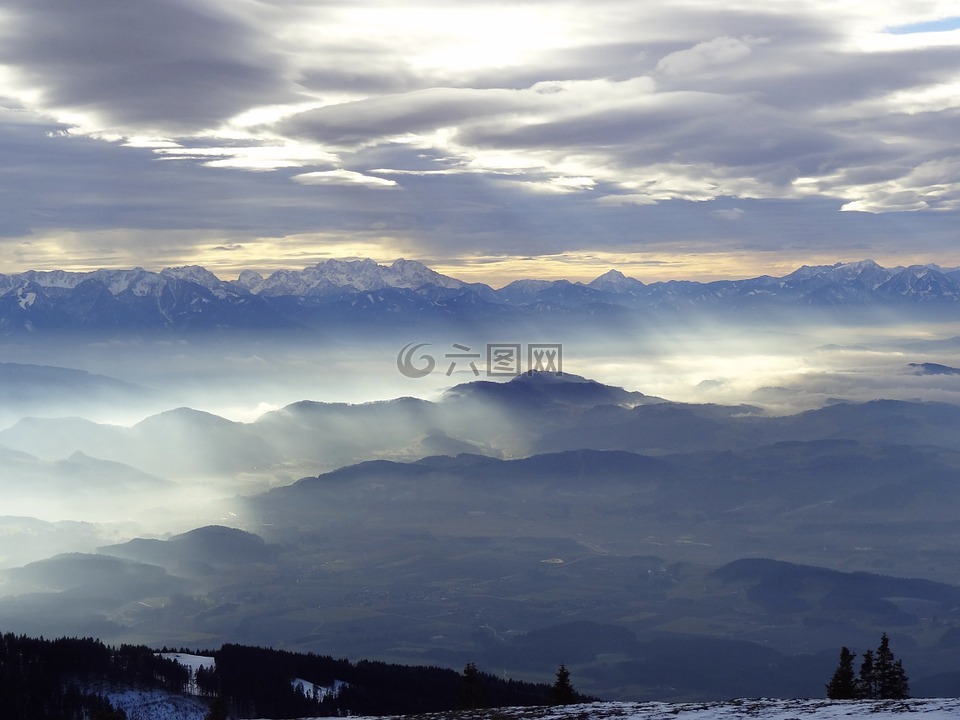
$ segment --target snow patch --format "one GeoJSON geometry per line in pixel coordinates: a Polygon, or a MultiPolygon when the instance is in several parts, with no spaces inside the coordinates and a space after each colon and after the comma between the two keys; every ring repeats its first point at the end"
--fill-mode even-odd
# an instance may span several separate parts
{"type": "Polygon", "coordinates": [[[17,295],[19,307],[24,310],[32,306],[36,300],[37,296],[35,292],[25,292],[20,288],[17,295]]]}
{"type": "Polygon", "coordinates": [[[166,653],[156,653],[162,658],[175,661],[188,668],[195,674],[198,668],[211,669],[215,668],[215,658],[175,652],[168,652],[166,653]]]}
{"type": "Polygon", "coordinates": [[[194,655],[185,653],[171,652],[166,653],[155,653],[164,659],[173,660],[190,670],[190,679],[187,688],[187,692],[191,695],[198,695],[199,691],[196,681],[197,671],[202,668],[208,670],[215,669],[215,659],[211,657],[194,655]]]}
{"type": "Polygon", "coordinates": [[[336,696],[342,688],[349,685],[343,681],[335,680],[333,686],[321,686],[300,678],[296,678],[291,681],[291,686],[296,690],[299,686],[307,697],[315,697],[319,700],[322,700],[328,696],[336,696]]]}
{"type": "Polygon", "coordinates": [[[115,708],[123,710],[129,719],[146,720],[204,720],[209,710],[208,705],[198,699],[162,690],[119,690],[105,693],[105,697],[115,708]]]}

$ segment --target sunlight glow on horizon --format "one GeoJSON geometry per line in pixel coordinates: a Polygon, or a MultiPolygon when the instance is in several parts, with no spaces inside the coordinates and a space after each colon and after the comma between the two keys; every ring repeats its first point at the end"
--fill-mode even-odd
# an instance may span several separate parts
{"type": "Polygon", "coordinates": [[[613,269],[646,283],[682,280],[701,282],[742,279],[767,275],[778,277],[791,273],[802,266],[831,265],[871,259],[885,267],[933,264],[949,269],[960,265],[960,257],[947,258],[911,255],[889,255],[842,253],[702,252],[671,252],[663,250],[644,252],[568,252],[537,256],[475,255],[458,258],[429,258],[398,238],[367,238],[344,242],[321,236],[302,236],[232,243],[226,239],[195,246],[201,252],[183,256],[173,247],[169,253],[158,253],[151,263],[139,261],[121,250],[123,244],[111,239],[104,244],[116,245],[95,256],[82,257],[71,248],[75,239],[69,234],[54,238],[34,241],[14,254],[16,261],[0,270],[5,275],[31,270],[44,271],[90,272],[99,269],[123,270],[138,267],[157,272],[168,267],[200,265],[225,281],[235,280],[243,270],[252,270],[266,276],[278,270],[301,270],[326,260],[354,261],[369,258],[384,266],[400,258],[421,262],[438,273],[467,282],[484,283],[496,289],[520,279],[561,280],[586,283],[613,269]],[[63,262],[66,257],[74,258],[73,262],[63,262]]]}

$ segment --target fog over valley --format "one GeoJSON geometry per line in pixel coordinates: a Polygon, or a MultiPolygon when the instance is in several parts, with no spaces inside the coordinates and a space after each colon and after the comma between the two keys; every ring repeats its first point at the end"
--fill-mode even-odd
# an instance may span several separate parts
{"type": "MultiPolygon", "coordinates": [[[[756,694],[817,695],[834,661],[838,641],[863,644],[887,630],[911,666],[914,687],[947,693],[957,678],[942,674],[943,664],[960,660],[960,559],[953,542],[960,491],[960,322],[953,318],[959,295],[920,282],[941,270],[912,270],[913,290],[893,300],[862,296],[865,271],[890,279],[900,273],[866,263],[809,268],[784,278],[674,287],[669,308],[621,277],[599,297],[581,297],[590,284],[539,283],[511,299],[502,289],[477,302],[475,286],[441,298],[435,289],[455,284],[421,270],[409,289],[385,266],[347,263],[285,276],[311,279],[273,297],[296,326],[268,328],[237,322],[199,330],[210,303],[189,303],[180,315],[170,310],[189,289],[140,275],[140,295],[112,285],[117,305],[110,324],[73,329],[8,313],[0,359],[2,422],[0,429],[0,612],[4,630],[40,635],[94,635],[107,641],[205,647],[231,642],[456,668],[471,660],[532,681],[561,660],[576,669],[579,689],[608,699],[704,699],[756,694]],[[730,675],[680,675],[662,657],[727,657],[730,675]],[[389,278],[378,289],[346,284],[314,295],[324,272],[345,270],[389,278]],[[146,297],[169,318],[159,326],[119,312],[146,297]],[[827,288],[844,302],[812,303],[804,299],[827,288]]],[[[63,303],[71,281],[33,276],[38,290],[63,303]]]]}

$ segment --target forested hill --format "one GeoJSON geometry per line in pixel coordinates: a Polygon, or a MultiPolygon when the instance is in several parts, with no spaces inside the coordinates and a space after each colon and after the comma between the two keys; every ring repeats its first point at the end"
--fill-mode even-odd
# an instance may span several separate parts
{"type": "Polygon", "coordinates": [[[126,715],[112,709],[104,693],[111,687],[157,688],[174,692],[186,692],[189,677],[187,669],[174,661],[163,658],[146,647],[123,646],[119,648],[111,648],[92,638],[45,640],[7,634],[0,637],[0,712],[5,720],[76,720],[122,720],[126,715]]]}
{"type": "MultiPolygon", "coordinates": [[[[119,690],[158,690],[177,695],[191,695],[229,710],[232,717],[288,718],[350,714],[387,715],[445,711],[464,707],[466,697],[470,707],[543,706],[551,701],[551,686],[506,680],[481,672],[472,675],[465,689],[465,675],[444,668],[405,666],[366,661],[353,662],[343,659],[236,645],[224,645],[221,649],[190,654],[211,659],[210,666],[194,671],[156,650],[143,646],[110,647],[92,638],[47,640],[9,634],[0,636],[0,705],[2,720],[119,720],[128,717],[122,710],[111,706],[108,698],[119,690]]],[[[576,694],[575,701],[588,701],[587,697],[576,694]]]]}

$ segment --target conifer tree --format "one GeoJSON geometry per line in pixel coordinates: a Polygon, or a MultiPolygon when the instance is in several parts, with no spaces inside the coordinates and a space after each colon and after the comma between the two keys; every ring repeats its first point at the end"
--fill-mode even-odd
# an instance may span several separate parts
{"type": "MultiPolygon", "coordinates": [[[[868,650],[864,652],[859,674],[855,684],[855,697],[865,699],[905,699],[909,697],[909,683],[901,661],[896,659],[890,648],[888,635],[883,632],[879,646],[876,651],[868,650]]],[[[831,682],[827,687],[829,697],[839,699],[839,695],[830,694],[835,681],[839,683],[838,676],[842,668],[838,667],[831,682]]],[[[845,647],[841,652],[841,666],[843,665],[845,647]]]]}
{"type": "Polygon", "coordinates": [[[893,680],[890,687],[890,699],[906,699],[910,697],[909,680],[903,668],[900,660],[896,660],[894,664],[893,680]]]}
{"type": "Polygon", "coordinates": [[[870,699],[877,697],[876,688],[876,683],[873,651],[868,649],[863,653],[859,676],[857,680],[857,698],[870,699]]]}
{"type": "Polygon", "coordinates": [[[570,681],[570,674],[563,663],[558,668],[556,675],[556,680],[551,689],[550,695],[551,705],[567,705],[576,702],[576,694],[570,681]]]}
{"type": "Polygon", "coordinates": [[[876,682],[876,697],[883,699],[904,699],[908,697],[909,693],[908,681],[900,661],[895,659],[894,655],[889,646],[889,639],[886,633],[883,633],[880,644],[877,650],[874,673],[876,682]]]}
{"type": "Polygon", "coordinates": [[[476,666],[473,662],[468,662],[465,666],[462,675],[462,679],[459,703],[459,709],[475,709],[483,707],[484,703],[480,686],[480,673],[476,666]]]}
{"type": "Polygon", "coordinates": [[[857,682],[853,667],[853,661],[856,655],[845,646],[841,648],[839,663],[830,681],[826,686],[828,698],[840,700],[853,699],[858,698],[858,691],[857,682]]]}

